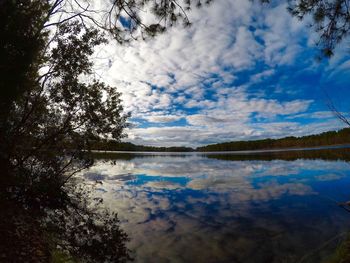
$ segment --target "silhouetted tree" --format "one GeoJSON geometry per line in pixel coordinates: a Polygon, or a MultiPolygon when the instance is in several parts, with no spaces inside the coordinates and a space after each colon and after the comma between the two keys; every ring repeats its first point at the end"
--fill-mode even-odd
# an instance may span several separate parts
{"type": "Polygon", "coordinates": [[[307,15],[311,15],[313,19],[312,27],[319,33],[319,40],[317,44],[321,47],[323,54],[328,57],[333,55],[333,51],[337,44],[341,42],[346,37],[349,35],[350,25],[350,8],[349,10],[350,0],[329,0],[325,1],[321,0],[295,0],[291,2],[289,10],[293,16],[302,19],[307,15]]]}

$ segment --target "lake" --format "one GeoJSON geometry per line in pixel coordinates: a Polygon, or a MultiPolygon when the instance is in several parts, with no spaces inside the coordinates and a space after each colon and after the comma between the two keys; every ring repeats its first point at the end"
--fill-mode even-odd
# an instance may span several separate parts
{"type": "Polygon", "coordinates": [[[131,238],[129,245],[136,262],[249,262],[269,263],[326,262],[350,231],[350,213],[339,206],[338,202],[350,201],[350,149],[326,149],[314,151],[259,152],[246,154],[218,153],[192,153],[180,154],[151,153],[117,154],[109,153],[96,156],[96,164],[84,173],[85,180],[104,182],[96,190],[96,195],[104,197],[104,205],[118,213],[123,228],[131,238]]]}

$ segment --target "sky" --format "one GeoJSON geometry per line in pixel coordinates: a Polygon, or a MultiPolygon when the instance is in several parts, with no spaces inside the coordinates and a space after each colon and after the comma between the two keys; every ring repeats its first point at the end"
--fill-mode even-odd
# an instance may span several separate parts
{"type": "MultiPolygon", "coordinates": [[[[328,96],[340,111],[348,113],[350,98],[350,74],[349,40],[345,40],[335,51],[335,55],[330,59],[317,61],[318,50],[315,44],[319,36],[309,27],[310,20],[299,21],[288,14],[286,1],[278,1],[270,5],[260,5],[259,1],[233,0],[228,1],[216,0],[208,7],[192,10],[188,15],[193,25],[189,28],[178,26],[170,29],[167,33],[146,41],[135,41],[123,46],[112,43],[98,49],[96,57],[96,69],[100,77],[107,83],[116,87],[121,94],[125,111],[132,113],[129,121],[132,125],[126,132],[129,136],[125,140],[137,144],[157,146],[188,146],[195,147],[218,142],[307,135],[341,128],[346,126],[333,116],[327,105],[328,96]]],[[[149,15],[146,11],[143,15],[146,20],[149,15]]]]}

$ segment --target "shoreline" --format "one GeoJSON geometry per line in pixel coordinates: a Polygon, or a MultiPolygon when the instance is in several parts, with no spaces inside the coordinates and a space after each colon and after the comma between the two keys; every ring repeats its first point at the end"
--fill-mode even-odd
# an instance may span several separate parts
{"type": "Polygon", "coordinates": [[[190,151],[186,152],[166,151],[161,151],[163,152],[155,151],[121,151],[115,150],[117,151],[103,150],[93,150],[90,152],[95,153],[128,153],[133,154],[131,153],[146,154],[182,154],[180,155],[187,154],[202,154],[233,153],[231,154],[237,153],[235,154],[245,153],[249,154],[250,153],[266,153],[273,152],[296,151],[301,151],[322,150],[333,149],[350,148],[350,144],[336,144],[334,145],[326,145],[306,147],[300,147],[278,148],[269,148],[249,150],[244,150],[222,151],[190,151]]]}

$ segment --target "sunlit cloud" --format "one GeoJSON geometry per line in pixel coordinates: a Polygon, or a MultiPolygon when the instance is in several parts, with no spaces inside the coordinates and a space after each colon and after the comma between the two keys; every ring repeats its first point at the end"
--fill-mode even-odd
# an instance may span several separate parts
{"type": "MultiPolygon", "coordinates": [[[[317,37],[307,25],[308,19],[302,22],[291,16],[286,10],[287,6],[284,1],[277,1],[272,4],[263,6],[257,1],[235,0],[233,1],[215,1],[209,8],[195,9],[188,14],[193,24],[190,28],[174,27],[166,33],[148,41],[136,41],[124,46],[116,46],[112,43],[98,51],[96,62],[97,71],[103,80],[116,87],[122,94],[123,104],[126,111],[131,113],[135,129],[128,130],[130,142],[152,145],[188,145],[195,146],[227,140],[249,139],[290,135],[297,130],[298,136],[342,127],[329,118],[323,119],[320,113],[329,111],[326,105],[323,91],[332,86],[331,92],[349,83],[349,57],[343,48],[337,49],[333,58],[328,61],[316,62],[315,58],[317,51],[315,44],[317,37]],[[300,130],[289,128],[294,123],[300,130]],[[268,128],[278,126],[278,131],[268,128]]],[[[145,19],[151,19],[149,14],[142,13],[145,19]]],[[[344,101],[350,96],[342,96],[344,101]]]]}

